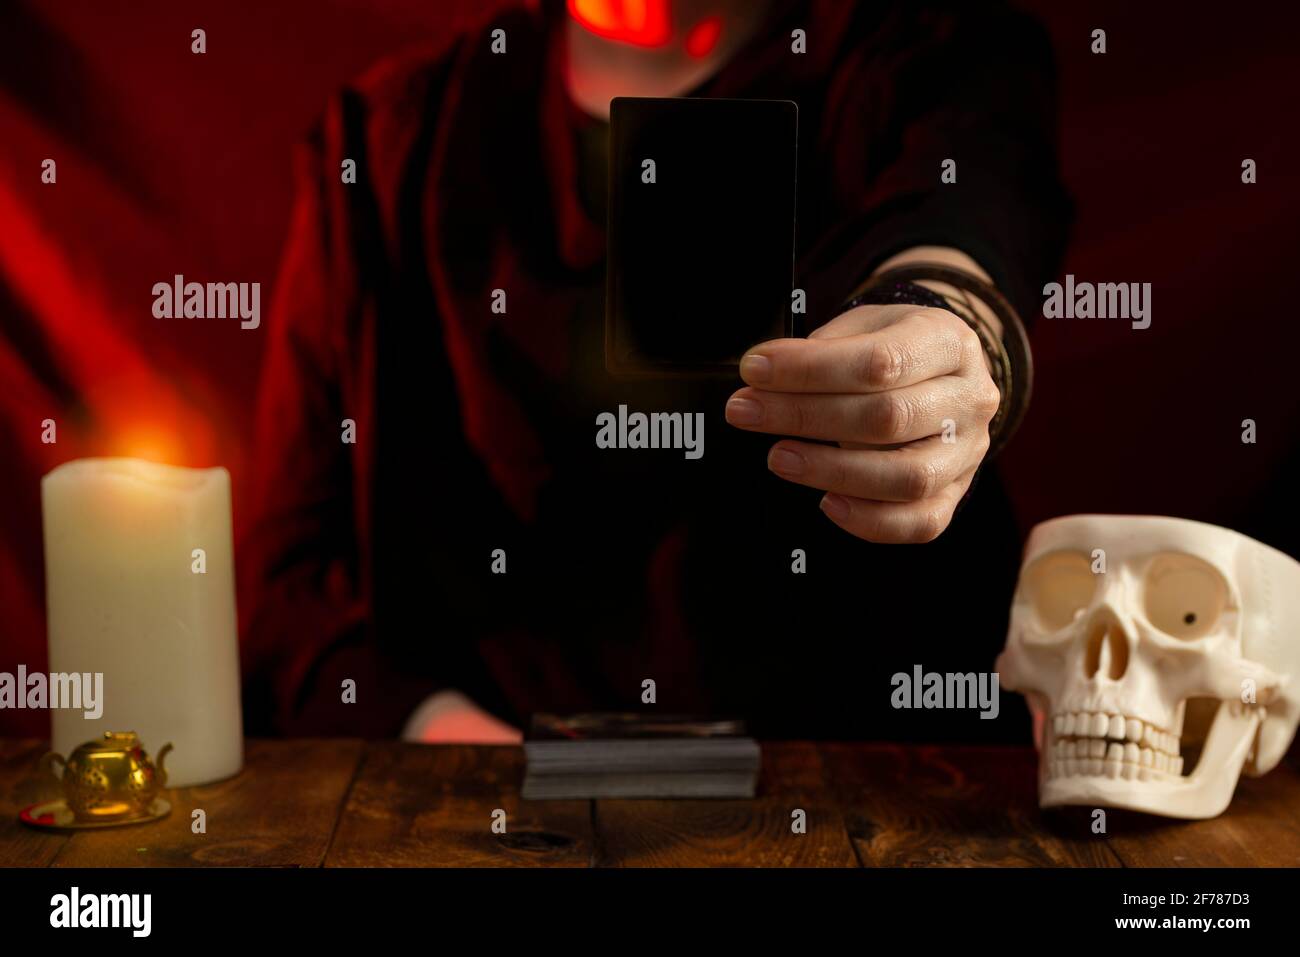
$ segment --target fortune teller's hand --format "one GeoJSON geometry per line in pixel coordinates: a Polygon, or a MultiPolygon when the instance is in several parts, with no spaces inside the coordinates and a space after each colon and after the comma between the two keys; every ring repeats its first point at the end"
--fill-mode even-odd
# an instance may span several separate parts
{"type": "Polygon", "coordinates": [[[988,370],[978,335],[962,319],[947,310],[909,305],[865,305],[846,311],[804,339],[776,339],[756,345],[742,360],[739,373],[748,386],[737,391],[726,404],[726,421],[744,430],[838,442],[839,447],[785,438],[769,451],[768,468],[783,479],[828,491],[820,506],[832,521],[857,537],[876,542],[914,543],[931,541],[944,531],[989,447],[989,425],[1001,398],[988,370]]]}

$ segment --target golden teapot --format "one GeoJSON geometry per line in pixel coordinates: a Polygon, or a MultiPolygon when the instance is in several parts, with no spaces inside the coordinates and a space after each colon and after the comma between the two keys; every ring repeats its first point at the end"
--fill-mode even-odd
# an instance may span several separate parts
{"type": "Polygon", "coordinates": [[[163,762],[173,746],[168,742],[158,753],[156,765],[150,761],[135,732],[105,732],[103,740],[86,742],[75,749],[67,760],[52,752],[44,756],[40,765],[60,777],[66,803],[79,822],[108,821],[148,814],[157,794],[166,784],[166,773],[163,762]],[[57,763],[64,766],[62,776],[54,767],[57,763]]]}

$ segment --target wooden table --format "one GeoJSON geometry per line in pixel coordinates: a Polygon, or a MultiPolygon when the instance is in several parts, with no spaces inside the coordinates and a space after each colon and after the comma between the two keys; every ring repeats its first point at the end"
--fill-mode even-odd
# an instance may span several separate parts
{"type": "Polygon", "coordinates": [[[249,741],[244,772],[227,782],[169,792],[174,812],[156,825],[57,834],[30,829],[16,820],[19,809],[56,794],[57,784],[36,771],[43,742],[0,740],[0,866],[54,867],[231,865],[308,867],[439,866],[813,866],[846,867],[947,866],[1300,866],[1300,771],[1294,758],[1262,779],[1243,779],[1228,811],[1216,820],[1185,823],[1111,811],[1106,835],[1092,834],[1087,808],[1042,812],[1036,807],[1033,753],[1028,749],[789,743],[766,743],[758,798],[751,801],[521,801],[522,752],[518,749],[335,740],[249,741]],[[507,812],[507,833],[492,833],[492,814],[497,808],[507,812]],[[207,834],[191,833],[192,811],[206,811],[207,834]],[[792,811],[806,811],[806,834],[792,833],[792,811]]]}

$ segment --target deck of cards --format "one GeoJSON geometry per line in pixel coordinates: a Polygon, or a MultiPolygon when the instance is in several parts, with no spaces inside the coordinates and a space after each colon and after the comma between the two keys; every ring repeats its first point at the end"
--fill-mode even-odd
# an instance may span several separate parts
{"type": "Polygon", "coordinates": [[[535,716],[525,745],[526,769],[522,792],[524,799],[662,798],[753,798],[760,766],[760,748],[746,733],[742,722],[681,716],[647,717],[637,714],[611,713],[560,717],[543,713],[535,716]]]}

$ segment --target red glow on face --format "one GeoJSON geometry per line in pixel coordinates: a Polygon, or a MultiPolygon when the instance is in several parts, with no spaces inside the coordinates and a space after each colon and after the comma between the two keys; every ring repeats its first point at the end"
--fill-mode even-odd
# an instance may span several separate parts
{"type": "Polygon", "coordinates": [[[602,37],[643,47],[660,47],[668,44],[672,34],[669,13],[670,0],[568,0],[568,13],[590,32],[602,37]]]}
{"type": "Polygon", "coordinates": [[[691,57],[701,58],[708,55],[716,46],[721,34],[722,26],[722,17],[713,14],[698,23],[690,30],[685,42],[685,50],[691,57]]]}

